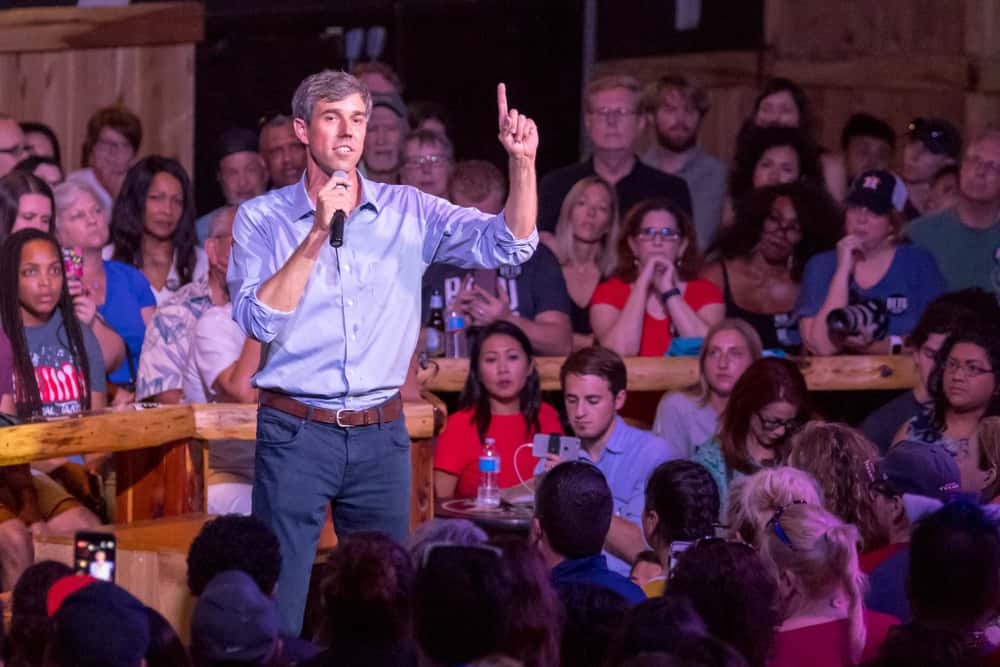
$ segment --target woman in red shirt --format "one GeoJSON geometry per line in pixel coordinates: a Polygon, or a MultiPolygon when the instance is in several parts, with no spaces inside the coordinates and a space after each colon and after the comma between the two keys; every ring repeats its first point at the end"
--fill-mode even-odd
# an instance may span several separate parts
{"type": "Polygon", "coordinates": [[[853,525],[845,523],[818,505],[794,503],[779,508],[766,526],[761,546],[761,554],[772,567],[777,579],[784,620],[778,631],[769,667],[797,667],[802,664],[817,667],[838,667],[858,664],[875,657],[891,626],[899,623],[896,617],[863,609],[863,588],[866,578],[859,568],[857,552],[859,533],[853,525]]]}
{"type": "Polygon", "coordinates": [[[563,433],[556,409],[541,401],[540,379],[534,364],[531,344],[521,329],[514,324],[501,320],[484,327],[471,344],[468,377],[459,400],[460,410],[448,417],[444,431],[438,438],[434,463],[434,484],[436,497],[440,499],[475,497],[479,481],[478,461],[486,438],[492,438],[500,458],[499,484],[501,488],[511,487],[531,478],[538,459],[533,456],[530,444],[537,433],[563,433]]]}
{"type": "Polygon", "coordinates": [[[694,228],[687,214],[667,199],[648,199],[634,206],[625,216],[619,242],[616,275],[598,286],[591,301],[591,323],[596,338],[601,344],[623,356],[663,356],[674,337],[703,337],[710,326],[724,318],[723,296],[718,287],[706,280],[696,279],[700,262],[694,228]]]}

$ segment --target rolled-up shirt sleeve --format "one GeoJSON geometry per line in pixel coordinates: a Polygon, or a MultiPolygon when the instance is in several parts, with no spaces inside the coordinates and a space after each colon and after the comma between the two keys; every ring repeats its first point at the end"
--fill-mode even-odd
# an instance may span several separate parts
{"type": "Polygon", "coordinates": [[[227,282],[233,306],[233,319],[245,334],[264,343],[273,341],[291,318],[294,311],[280,311],[263,304],[258,297],[259,287],[272,275],[269,266],[273,249],[273,243],[263,221],[248,213],[245,207],[240,207],[235,218],[232,235],[233,241],[227,276],[227,282]]]}
{"type": "Polygon", "coordinates": [[[468,268],[497,268],[504,265],[519,265],[530,259],[538,245],[537,229],[524,239],[516,239],[508,227],[503,212],[497,215],[484,214],[476,209],[456,206],[442,199],[420,193],[421,218],[426,222],[423,251],[424,260],[427,264],[442,263],[468,268]]]}

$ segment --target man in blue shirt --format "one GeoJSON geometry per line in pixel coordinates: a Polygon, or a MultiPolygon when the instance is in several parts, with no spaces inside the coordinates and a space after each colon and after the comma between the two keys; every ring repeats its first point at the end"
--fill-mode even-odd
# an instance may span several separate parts
{"type": "Polygon", "coordinates": [[[508,107],[503,83],[498,88],[499,138],[509,156],[510,189],[504,212],[494,216],[459,207],[410,187],[373,183],[358,173],[372,102],[367,87],[349,74],[327,70],[305,78],[292,100],[295,134],[307,149],[306,173],[299,183],[270,192],[240,206],[235,225],[228,279],[234,318],[248,335],[264,343],[263,362],[253,382],[261,389],[252,511],[274,529],[281,543],[282,565],[277,597],[284,630],[296,635],[301,624],[310,572],[327,502],[332,503],[335,525],[340,537],[358,531],[382,531],[400,541],[408,534],[410,497],[409,441],[399,395],[418,335],[422,273],[433,261],[487,268],[525,263],[535,250],[537,205],[535,159],[539,139],[533,121],[508,107]],[[331,223],[336,211],[345,214],[342,248],[331,247],[331,223]]]}
{"type": "MultiPolygon", "coordinates": [[[[642,529],[646,482],[654,469],[662,462],[685,457],[683,452],[650,433],[628,425],[618,414],[626,400],[627,369],[621,357],[607,348],[591,347],[579,350],[568,357],[561,369],[561,382],[567,416],[574,433],[581,440],[580,459],[592,463],[604,474],[613,496],[614,512],[605,543],[608,566],[612,570],[627,577],[635,557],[647,548],[642,529]]],[[[547,455],[547,460],[539,462],[538,472],[550,469],[562,460],[556,455],[547,455]]]]}
{"type": "Polygon", "coordinates": [[[618,593],[631,604],[636,604],[645,599],[645,595],[639,587],[627,578],[608,569],[606,557],[600,553],[612,522],[613,500],[611,491],[601,471],[592,464],[584,461],[569,461],[558,465],[545,475],[535,493],[535,515],[532,521],[532,537],[551,572],[552,584],[556,586],[581,582],[596,584],[618,593]]]}

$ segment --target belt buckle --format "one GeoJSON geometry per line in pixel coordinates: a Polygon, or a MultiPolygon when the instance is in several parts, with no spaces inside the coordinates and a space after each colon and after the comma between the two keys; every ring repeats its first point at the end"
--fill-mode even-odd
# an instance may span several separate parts
{"type": "Polygon", "coordinates": [[[341,413],[346,412],[352,412],[351,410],[342,408],[337,410],[335,416],[336,426],[343,428],[347,428],[351,426],[350,424],[346,424],[341,422],[341,413]]]}

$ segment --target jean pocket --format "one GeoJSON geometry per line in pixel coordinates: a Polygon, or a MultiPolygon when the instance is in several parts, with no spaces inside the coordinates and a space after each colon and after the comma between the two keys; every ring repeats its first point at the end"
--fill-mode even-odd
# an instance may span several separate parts
{"type": "Polygon", "coordinates": [[[389,425],[391,442],[396,448],[410,450],[411,442],[406,424],[405,419],[401,418],[389,425]]]}
{"type": "Polygon", "coordinates": [[[264,446],[277,446],[288,445],[294,442],[302,431],[306,423],[305,420],[285,413],[273,408],[261,407],[258,412],[257,421],[257,444],[264,446]]]}

